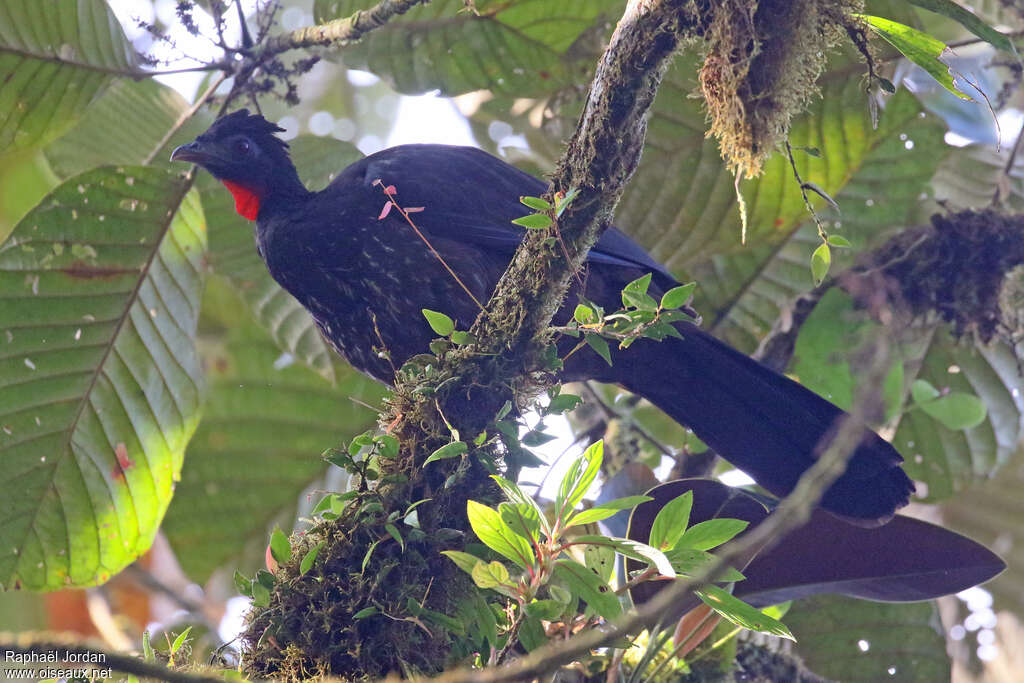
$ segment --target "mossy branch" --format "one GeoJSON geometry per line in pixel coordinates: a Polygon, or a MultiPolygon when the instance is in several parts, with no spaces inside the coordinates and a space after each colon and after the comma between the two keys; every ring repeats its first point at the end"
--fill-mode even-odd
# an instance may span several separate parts
{"type": "Polygon", "coordinates": [[[516,253],[512,263],[499,282],[487,308],[489,313],[478,318],[472,332],[492,349],[527,355],[531,346],[545,334],[568,289],[570,278],[581,270],[590,249],[608,227],[623,190],[638,165],[646,135],[647,116],[664,73],[682,38],[691,33],[696,23],[690,0],[630,0],[596,69],[581,118],[552,179],[552,190],[565,193],[576,188],[580,193],[556,223],[564,249],[548,258],[541,258],[546,231],[531,231],[516,253]]]}
{"type": "Polygon", "coordinates": [[[430,0],[382,0],[370,9],[358,11],[348,17],[330,21],[320,25],[309,26],[269,38],[263,41],[253,56],[255,60],[260,61],[289,50],[317,47],[341,47],[358,41],[367,33],[384,25],[392,18],[403,14],[418,5],[425,4],[430,0]]]}

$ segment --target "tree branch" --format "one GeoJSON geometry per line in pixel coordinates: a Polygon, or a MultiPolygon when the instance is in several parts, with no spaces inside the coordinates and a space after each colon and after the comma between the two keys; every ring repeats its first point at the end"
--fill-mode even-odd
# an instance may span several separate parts
{"type": "Polygon", "coordinates": [[[682,38],[691,32],[697,23],[689,0],[630,0],[599,63],[581,118],[552,179],[553,190],[563,193],[575,188],[580,193],[558,220],[557,227],[565,250],[544,259],[537,256],[546,253],[542,243],[548,235],[546,231],[530,231],[498,285],[488,305],[489,314],[477,319],[473,332],[477,339],[491,341],[492,351],[498,348],[528,355],[534,340],[544,336],[568,289],[570,278],[581,269],[589,250],[608,227],[625,186],[638,165],[645,139],[648,113],[664,73],[682,38]]]}
{"type": "Polygon", "coordinates": [[[255,50],[252,56],[254,60],[261,61],[280,53],[295,49],[332,46],[336,47],[350,44],[359,40],[367,33],[382,26],[395,16],[401,15],[418,5],[425,4],[430,0],[381,0],[378,4],[367,10],[358,11],[349,17],[333,20],[321,25],[309,26],[287,33],[268,38],[255,50]]]}

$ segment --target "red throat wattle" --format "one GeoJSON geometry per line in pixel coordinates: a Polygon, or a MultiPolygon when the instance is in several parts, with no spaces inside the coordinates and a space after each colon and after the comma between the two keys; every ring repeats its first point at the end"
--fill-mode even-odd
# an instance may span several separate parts
{"type": "Polygon", "coordinates": [[[237,213],[249,220],[256,221],[260,208],[260,196],[252,189],[231,181],[223,180],[222,183],[232,194],[235,200],[235,206],[237,213]]]}

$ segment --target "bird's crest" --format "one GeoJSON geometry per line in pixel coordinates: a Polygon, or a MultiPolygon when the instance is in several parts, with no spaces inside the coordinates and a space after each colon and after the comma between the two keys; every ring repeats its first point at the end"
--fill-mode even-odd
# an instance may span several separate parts
{"type": "Polygon", "coordinates": [[[249,113],[248,109],[242,108],[224,116],[216,120],[204,135],[214,139],[241,133],[260,140],[272,141],[285,150],[290,146],[274,134],[286,130],[272,122],[267,121],[262,115],[249,113]]]}

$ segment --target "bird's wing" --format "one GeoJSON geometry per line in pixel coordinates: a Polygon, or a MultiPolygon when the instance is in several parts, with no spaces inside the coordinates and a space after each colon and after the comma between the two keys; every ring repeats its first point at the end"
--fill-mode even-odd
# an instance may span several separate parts
{"type": "MultiPolygon", "coordinates": [[[[512,252],[521,241],[525,231],[510,220],[532,212],[518,200],[522,195],[540,196],[547,190],[546,183],[479,149],[468,147],[440,145],[405,145],[387,149],[367,157],[352,167],[367,185],[379,180],[383,186],[392,185],[397,192],[396,199],[404,208],[425,207],[413,216],[417,224],[430,233],[491,249],[512,252]]],[[[650,256],[642,247],[615,227],[605,232],[588,256],[588,262],[645,270],[655,273],[663,286],[670,286],[675,280],[669,271],[650,256]]],[[[353,180],[347,171],[335,181],[339,192],[344,192],[343,184],[353,180]]],[[[382,207],[386,200],[381,190],[382,207]]]]}

